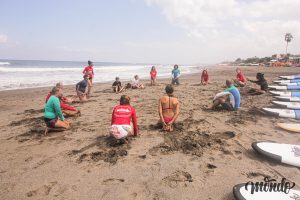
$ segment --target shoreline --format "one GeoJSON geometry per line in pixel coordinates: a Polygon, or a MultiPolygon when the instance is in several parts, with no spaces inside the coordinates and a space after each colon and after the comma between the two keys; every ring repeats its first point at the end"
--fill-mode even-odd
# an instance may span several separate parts
{"type": "MultiPolygon", "coordinates": [[[[298,190],[300,185],[300,174],[298,168],[280,164],[268,160],[253,151],[250,144],[255,141],[270,140],[282,143],[300,144],[299,135],[289,133],[276,127],[276,123],[281,122],[300,123],[296,120],[280,118],[261,114],[260,109],[271,105],[272,96],[268,94],[257,96],[250,96],[242,94],[241,109],[233,112],[204,110],[205,106],[210,105],[215,94],[224,89],[225,80],[235,78],[235,66],[221,67],[209,69],[210,85],[200,87],[200,74],[182,75],[179,86],[175,86],[175,95],[181,103],[181,111],[177,122],[178,126],[173,133],[164,133],[154,127],[159,118],[157,111],[158,100],[164,93],[165,86],[171,79],[159,79],[158,85],[141,90],[129,90],[120,94],[113,94],[110,83],[94,85],[91,97],[87,103],[73,105],[81,111],[81,117],[69,118],[72,124],[70,130],[57,133],[53,132],[46,136],[42,135],[44,124],[42,118],[45,99],[50,87],[19,90],[0,91],[0,153],[1,164],[0,170],[0,192],[1,199],[67,199],[123,199],[212,199],[216,200],[233,199],[232,186],[241,183],[262,181],[265,175],[280,181],[282,177],[296,183],[298,190]],[[115,147],[110,146],[106,140],[110,126],[112,108],[117,105],[121,94],[128,94],[131,98],[131,105],[137,110],[137,119],[140,131],[140,137],[130,139],[129,144],[115,147]]],[[[240,67],[247,78],[253,79],[258,71],[264,73],[270,85],[281,74],[289,75],[297,73],[299,69],[255,67],[240,67]]],[[[73,85],[66,85],[63,92],[67,96],[75,94],[73,85]]],[[[149,84],[149,80],[143,79],[143,84],[149,84]]]]}

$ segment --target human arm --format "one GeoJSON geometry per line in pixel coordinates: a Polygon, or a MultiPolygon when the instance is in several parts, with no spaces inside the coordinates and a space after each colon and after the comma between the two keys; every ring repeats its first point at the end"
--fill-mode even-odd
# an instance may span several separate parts
{"type": "Polygon", "coordinates": [[[216,94],[213,100],[214,101],[219,98],[230,94],[230,92],[226,91],[225,92],[221,92],[216,94]]]}
{"type": "Polygon", "coordinates": [[[56,116],[58,116],[63,122],[65,118],[64,117],[61,109],[60,102],[58,98],[56,98],[53,100],[53,104],[54,110],[56,114],[56,116]]]}
{"type": "Polygon", "coordinates": [[[132,114],[132,119],[134,130],[134,136],[137,136],[138,134],[138,128],[137,121],[136,112],[134,108],[133,107],[132,114]]]}
{"type": "Polygon", "coordinates": [[[177,99],[176,101],[175,114],[173,118],[168,124],[173,124],[176,120],[177,119],[180,112],[180,104],[177,99]]]}
{"type": "Polygon", "coordinates": [[[166,123],[165,123],[162,111],[163,110],[162,107],[162,103],[160,98],[159,101],[158,110],[160,119],[163,124],[166,125],[166,123]]]}

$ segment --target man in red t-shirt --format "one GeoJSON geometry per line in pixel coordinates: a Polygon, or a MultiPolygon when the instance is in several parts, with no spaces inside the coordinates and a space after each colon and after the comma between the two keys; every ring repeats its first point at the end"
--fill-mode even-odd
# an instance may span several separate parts
{"type": "Polygon", "coordinates": [[[91,91],[93,80],[94,76],[93,65],[92,61],[88,61],[88,66],[85,67],[83,71],[83,74],[85,74],[89,76],[89,80],[88,89],[87,95],[89,95],[91,91]]]}
{"type": "Polygon", "coordinates": [[[245,77],[239,68],[237,68],[236,71],[237,75],[235,80],[234,78],[234,81],[236,85],[237,86],[244,87],[246,84],[246,79],[245,77]]]}

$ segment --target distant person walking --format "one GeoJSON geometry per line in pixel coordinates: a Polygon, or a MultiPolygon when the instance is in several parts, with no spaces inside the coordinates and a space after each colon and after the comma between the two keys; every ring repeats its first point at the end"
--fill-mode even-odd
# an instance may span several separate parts
{"type": "Polygon", "coordinates": [[[83,71],[83,74],[88,75],[90,81],[88,87],[87,96],[89,96],[90,95],[93,84],[94,72],[93,67],[93,63],[92,61],[88,61],[88,66],[85,67],[83,71]]]}
{"type": "Polygon", "coordinates": [[[176,65],[175,63],[174,68],[172,71],[172,85],[177,85],[175,84],[179,85],[179,82],[180,72],[179,68],[177,64],[176,65]]]}
{"type": "Polygon", "coordinates": [[[157,72],[155,66],[152,66],[150,73],[151,81],[151,86],[154,86],[156,82],[157,72]]]}

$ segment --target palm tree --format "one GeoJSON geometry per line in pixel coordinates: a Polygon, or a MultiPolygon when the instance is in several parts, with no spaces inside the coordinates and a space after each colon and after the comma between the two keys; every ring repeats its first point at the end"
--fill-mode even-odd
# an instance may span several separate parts
{"type": "Polygon", "coordinates": [[[293,40],[293,35],[292,37],[291,33],[286,33],[285,36],[285,41],[287,42],[286,49],[286,55],[287,53],[288,43],[291,42],[292,38],[293,40]]]}

